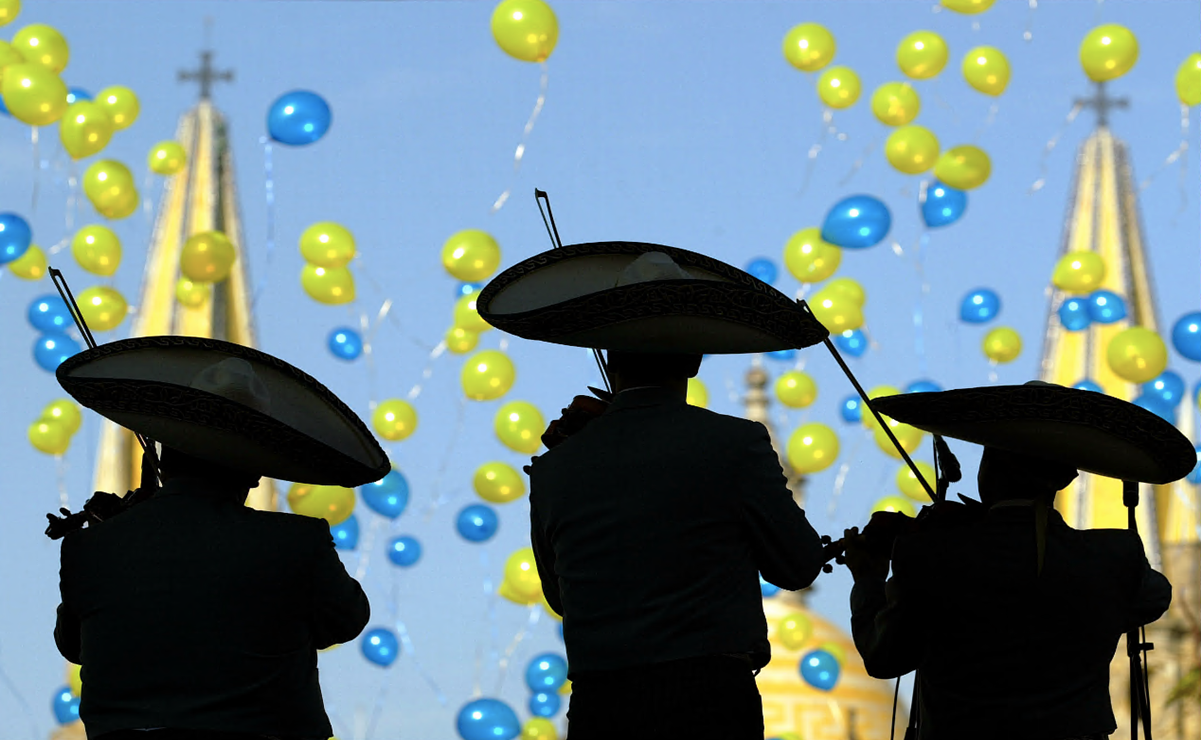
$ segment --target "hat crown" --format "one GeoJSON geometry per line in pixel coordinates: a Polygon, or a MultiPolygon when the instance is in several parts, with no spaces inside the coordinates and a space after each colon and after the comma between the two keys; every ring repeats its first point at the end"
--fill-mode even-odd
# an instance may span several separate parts
{"type": "Polygon", "coordinates": [[[693,275],[681,267],[667,254],[663,252],[653,251],[641,255],[624,268],[618,276],[614,288],[634,284],[662,280],[683,280],[694,279],[693,275]]]}
{"type": "Polygon", "coordinates": [[[190,384],[191,388],[204,391],[243,405],[265,414],[270,414],[270,394],[265,383],[256,374],[250,363],[240,358],[228,358],[211,365],[198,372],[190,384]]]}

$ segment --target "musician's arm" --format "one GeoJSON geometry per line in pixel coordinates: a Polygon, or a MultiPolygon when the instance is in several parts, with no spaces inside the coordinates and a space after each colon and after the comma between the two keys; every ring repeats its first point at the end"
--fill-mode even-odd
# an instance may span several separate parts
{"type": "Polygon", "coordinates": [[[550,544],[538,515],[538,509],[531,497],[531,544],[535,557],[535,561],[544,596],[548,604],[555,613],[562,617],[563,613],[560,590],[555,568],[555,556],[553,548],[550,544]]]}
{"type": "Polygon", "coordinates": [[[855,581],[850,597],[852,633],[856,647],[863,660],[867,673],[873,677],[882,679],[899,677],[918,668],[925,653],[926,642],[919,610],[921,600],[916,596],[908,568],[903,562],[900,567],[894,558],[893,565],[893,577],[885,581],[887,572],[881,573],[878,568],[870,566],[853,570],[855,581]]]}
{"type": "Polygon", "coordinates": [[[81,647],[81,625],[78,617],[68,604],[64,574],[71,559],[70,555],[74,541],[73,535],[68,535],[63,541],[60,552],[60,598],[61,602],[57,608],[56,621],[53,635],[57,647],[61,655],[67,660],[78,665],[83,664],[80,657],[81,647]]]}

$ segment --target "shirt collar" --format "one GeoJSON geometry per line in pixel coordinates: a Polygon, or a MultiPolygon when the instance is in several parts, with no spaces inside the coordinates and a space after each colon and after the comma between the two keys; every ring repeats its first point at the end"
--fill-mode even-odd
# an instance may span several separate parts
{"type": "Polygon", "coordinates": [[[677,396],[668,388],[661,386],[641,386],[624,389],[617,393],[610,405],[609,410],[664,405],[682,405],[686,402],[677,396]]]}

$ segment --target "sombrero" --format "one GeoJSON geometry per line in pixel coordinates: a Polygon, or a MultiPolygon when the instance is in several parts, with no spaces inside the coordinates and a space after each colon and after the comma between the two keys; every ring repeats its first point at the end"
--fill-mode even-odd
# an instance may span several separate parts
{"type": "Polygon", "coordinates": [[[1163,485],[1185,477],[1197,463],[1194,447],[1173,425],[1153,413],[1131,403],[1099,393],[1034,381],[1025,385],[969,388],[928,393],[894,395],[872,399],[871,404],[883,415],[931,433],[1046,460],[1068,464],[1080,470],[1112,478],[1163,485]]]}
{"type": "Polygon", "coordinates": [[[61,386],[80,403],[120,425],[190,455],[256,475],[301,483],[358,486],[379,480],[391,470],[388,458],[361,419],[324,385],[287,362],[252,348],[214,339],[178,336],[151,336],[111,342],[82,352],[59,364],[56,375],[61,386]]]}
{"type": "Polygon", "coordinates": [[[538,254],[500,273],[480,292],[475,305],[481,317],[494,327],[522,338],[572,346],[635,352],[669,352],[707,354],[751,353],[804,348],[821,342],[830,335],[802,301],[794,301],[762,281],[730,265],[699,253],[667,246],[634,242],[598,242],[563,246],[538,254]]]}

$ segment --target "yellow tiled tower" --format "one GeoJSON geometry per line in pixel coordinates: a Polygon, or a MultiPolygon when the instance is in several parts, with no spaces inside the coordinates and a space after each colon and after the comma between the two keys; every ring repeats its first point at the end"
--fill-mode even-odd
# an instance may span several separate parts
{"type": "MultiPolygon", "coordinates": [[[[1124,297],[1128,317],[1111,325],[1094,324],[1081,332],[1068,332],[1056,317],[1060,304],[1071,295],[1052,288],[1044,338],[1040,376],[1045,381],[1071,387],[1085,378],[1099,384],[1107,395],[1130,401],[1139,396],[1140,386],[1120,379],[1107,365],[1106,347],[1115,334],[1133,325],[1161,332],[1140,218],[1137,190],[1126,145],[1108,129],[1108,111],[1127,102],[1108,97],[1103,83],[1098,83],[1095,97],[1076,103],[1097,110],[1097,127],[1079,147],[1060,253],[1091,251],[1101,255],[1108,269],[1100,287],[1124,297]]],[[[1198,633],[1201,616],[1201,556],[1197,487],[1183,480],[1169,485],[1141,485],[1137,524],[1151,565],[1165,574],[1174,585],[1171,611],[1147,629],[1147,640],[1156,646],[1148,655],[1153,736],[1159,740],[1194,740],[1201,737],[1201,712],[1195,703],[1181,702],[1166,706],[1171,689],[1201,660],[1198,633]]],[[[1123,504],[1121,481],[1084,473],[1057,497],[1057,509],[1074,528],[1127,528],[1127,511],[1123,504]]],[[[1118,728],[1112,739],[1129,738],[1129,666],[1123,638],[1111,669],[1111,690],[1118,728]]],[[[1192,404],[1182,404],[1177,425],[1185,436],[1194,439],[1192,404]]]]}

